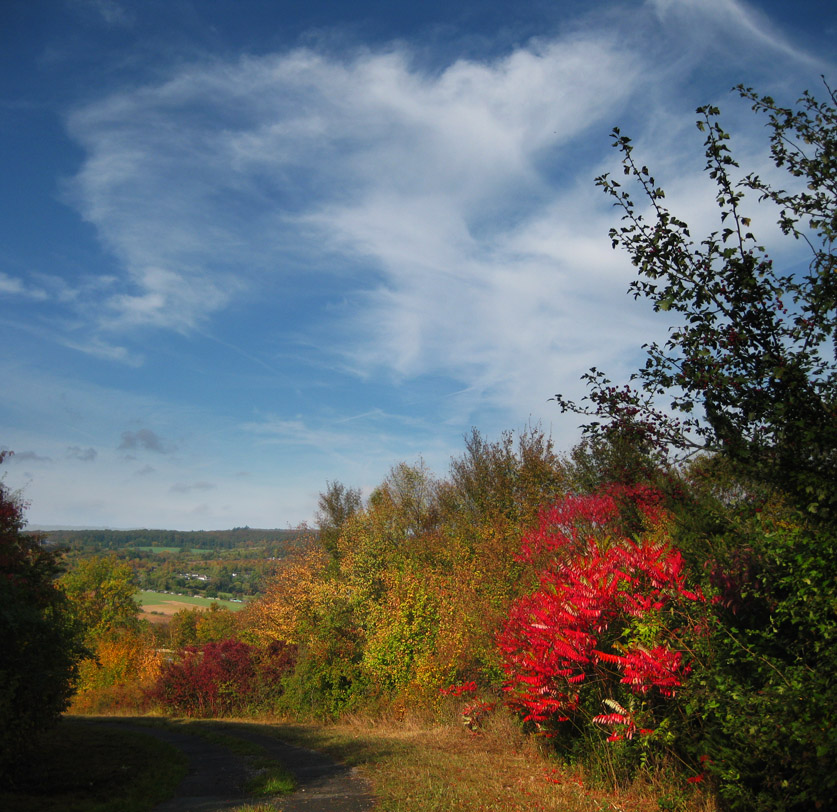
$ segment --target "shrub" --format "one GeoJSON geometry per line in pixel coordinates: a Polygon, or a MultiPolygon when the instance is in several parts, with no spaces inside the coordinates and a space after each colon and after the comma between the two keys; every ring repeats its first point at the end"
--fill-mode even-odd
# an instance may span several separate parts
{"type": "Polygon", "coordinates": [[[833,675],[837,674],[837,583],[834,576],[834,562],[837,558],[837,538],[821,529],[816,533],[785,521],[763,521],[753,530],[748,568],[738,573],[735,602],[719,601],[716,608],[719,622],[712,624],[700,669],[696,668],[688,708],[695,735],[694,751],[709,753],[708,772],[714,776],[725,804],[731,809],[800,810],[831,808],[837,787],[837,731],[832,722],[837,712],[833,675]]]}
{"type": "Polygon", "coordinates": [[[283,691],[283,679],[293,669],[296,662],[296,646],[275,642],[262,650],[236,639],[228,639],[218,642],[211,642],[199,647],[191,646],[185,648],[180,658],[164,666],[156,684],[148,694],[168,711],[178,714],[201,717],[233,715],[259,709],[271,709],[283,691]]]}
{"type": "Polygon", "coordinates": [[[124,628],[114,630],[96,640],[93,645],[93,656],[81,662],[78,689],[70,709],[75,713],[140,712],[146,709],[149,701],[147,693],[158,678],[162,664],[162,655],[157,649],[152,630],[147,628],[138,631],[124,628]]]}
{"type": "Polygon", "coordinates": [[[165,665],[152,694],[166,709],[182,715],[203,717],[228,715],[242,710],[255,682],[255,669],[251,647],[241,641],[230,639],[215,643],[209,643],[201,647],[190,646],[185,649],[180,660],[165,665]]]}
{"type": "Polygon", "coordinates": [[[589,735],[591,724],[609,732],[608,741],[615,742],[648,736],[667,724],[665,704],[681,690],[690,671],[687,640],[697,624],[690,617],[690,608],[703,602],[702,594],[687,588],[683,559],[670,543],[657,494],[639,485],[590,495],[565,497],[543,513],[538,528],[524,537],[520,558],[539,567],[537,590],[515,602],[496,640],[504,658],[508,702],[522,711],[525,720],[547,735],[556,735],[566,722],[574,732],[589,735]],[[629,501],[650,527],[636,541],[617,532],[629,501]]]}

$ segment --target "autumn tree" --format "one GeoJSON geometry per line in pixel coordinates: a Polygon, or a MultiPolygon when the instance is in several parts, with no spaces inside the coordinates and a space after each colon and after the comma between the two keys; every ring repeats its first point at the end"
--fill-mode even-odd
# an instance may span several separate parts
{"type": "Polygon", "coordinates": [[[137,629],[139,625],[139,605],[135,598],[137,589],[133,570],[127,562],[121,562],[114,556],[96,556],[78,561],[75,567],[60,578],[60,582],[76,615],[86,628],[89,639],[94,640],[116,630],[125,629],[137,629]]]}
{"type": "Polygon", "coordinates": [[[341,529],[345,523],[362,505],[361,493],[359,489],[349,488],[337,481],[327,482],[326,490],[319,495],[316,518],[320,541],[324,548],[332,554],[336,554],[337,542],[341,529]]]}

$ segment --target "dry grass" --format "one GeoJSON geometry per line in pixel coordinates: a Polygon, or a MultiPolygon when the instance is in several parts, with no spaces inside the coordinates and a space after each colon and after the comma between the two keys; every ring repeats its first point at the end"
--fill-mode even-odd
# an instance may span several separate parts
{"type": "Polygon", "coordinates": [[[560,765],[533,739],[523,736],[514,720],[500,712],[489,721],[484,732],[478,735],[451,724],[432,724],[407,719],[370,721],[358,719],[324,727],[278,724],[275,733],[284,739],[328,752],[348,764],[359,767],[370,782],[379,801],[378,812],[589,812],[605,810],[612,812],[656,812],[663,809],[684,812],[713,812],[713,804],[689,784],[673,787],[660,783],[638,783],[618,792],[588,785],[582,772],[560,765]]]}

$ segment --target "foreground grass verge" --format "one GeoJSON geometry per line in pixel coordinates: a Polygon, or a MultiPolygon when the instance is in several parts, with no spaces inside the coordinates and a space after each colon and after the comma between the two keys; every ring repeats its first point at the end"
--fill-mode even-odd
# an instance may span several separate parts
{"type": "Polygon", "coordinates": [[[171,795],[187,770],[186,759],[177,749],[144,734],[114,730],[92,725],[78,719],[63,719],[55,729],[45,736],[31,756],[16,772],[13,786],[0,788],[0,808],[7,812],[143,812],[171,795]]]}
{"type": "Polygon", "coordinates": [[[647,780],[613,791],[589,784],[583,773],[554,761],[542,743],[522,734],[514,720],[501,714],[476,735],[455,724],[431,725],[419,722],[354,720],[325,726],[288,724],[277,721],[275,726],[258,726],[288,742],[324,752],[347,765],[357,767],[368,780],[378,801],[375,812],[595,812],[657,812],[665,809],[674,812],[714,812],[714,803],[699,789],[680,780],[661,776],[656,780],[647,780]]]}
{"type": "MultiPolygon", "coordinates": [[[[674,777],[658,776],[618,790],[607,790],[588,781],[583,773],[553,760],[543,743],[523,735],[514,719],[499,713],[476,735],[456,724],[438,724],[400,719],[381,720],[355,719],[332,725],[293,724],[281,719],[195,720],[168,720],[157,717],[135,717],[137,723],[164,726],[214,741],[248,763],[254,776],[247,789],[252,798],[235,812],[274,812],[283,806],[276,796],[293,790],[293,781],[275,761],[269,763],[261,746],[236,735],[236,728],[243,726],[299,746],[321,751],[363,773],[378,801],[376,812],[625,812],[715,812],[711,802],[701,789],[674,777]]],[[[138,812],[153,805],[129,805],[122,789],[114,785],[111,796],[119,799],[112,807],[64,803],[9,806],[4,795],[0,795],[0,808],[12,812],[56,812],[67,809],[71,812],[138,812]]],[[[145,757],[153,766],[156,783],[160,767],[172,758],[159,754],[145,757]]],[[[86,738],[75,747],[82,756],[89,747],[86,738]]],[[[115,750],[121,746],[115,739],[110,746],[115,750]]]]}

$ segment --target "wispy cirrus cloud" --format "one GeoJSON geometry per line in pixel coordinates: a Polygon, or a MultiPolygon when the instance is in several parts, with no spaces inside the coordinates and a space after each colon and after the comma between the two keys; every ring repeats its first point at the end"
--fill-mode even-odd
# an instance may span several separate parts
{"type": "MultiPolygon", "coordinates": [[[[383,367],[398,375],[415,375],[437,368],[485,391],[506,364],[508,343],[520,350],[520,332],[512,338],[507,310],[513,277],[521,290],[557,288],[549,270],[506,248],[516,230],[556,194],[549,176],[560,151],[620,105],[641,79],[642,60],[610,35],[593,37],[576,34],[561,40],[536,42],[491,61],[460,60],[435,73],[417,67],[407,47],[360,51],[338,58],[303,49],[234,63],[191,66],[165,83],[115,95],[76,111],[69,119],[70,132],[87,150],[85,165],[69,186],[69,194],[126,270],[121,290],[104,296],[97,319],[102,332],[146,326],[189,330],[270,278],[281,296],[283,280],[302,286],[335,284],[337,295],[352,302],[351,317],[335,321],[333,313],[316,315],[308,339],[321,344],[341,332],[344,364],[362,375],[383,367]],[[294,262],[295,280],[282,276],[289,257],[307,257],[305,272],[294,262]]],[[[541,321],[553,318],[542,297],[533,309],[541,321]]]]}
{"type": "MultiPolygon", "coordinates": [[[[161,82],[119,92],[76,109],[68,118],[69,131],[87,152],[84,165],[67,186],[68,196],[92,224],[123,270],[121,282],[98,299],[94,318],[102,335],[124,334],[138,328],[200,331],[219,312],[270,290],[278,300],[325,289],[324,306],[302,326],[305,342],[324,349],[351,374],[402,379],[441,374],[460,384],[461,395],[447,404],[461,418],[486,407],[519,413],[523,403],[542,403],[562,381],[573,380],[593,362],[621,364],[649,335],[624,297],[628,261],[608,250],[606,232],[614,218],[605,199],[592,188],[592,176],[608,168],[589,140],[605,142],[611,125],[627,118],[652,147],[664,143],[670,167],[695,148],[672,137],[695,106],[670,90],[701,65],[702,53],[692,43],[696,31],[724,25],[734,33],[736,52],[768,46],[791,60],[801,56],[756,13],[736,0],[676,3],[650,0],[520,45],[500,57],[462,59],[428,68],[406,44],[332,52],[314,48],[180,66],[161,82]]],[[[100,351],[118,360],[123,349],[98,335],[100,351]]]]}
{"type": "Polygon", "coordinates": [[[741,0],[646,0],[664,20],[676,21],[689,28],[695,37],[703,39],[704,43],[711,38],[717,46],[731,41],[744,46],[746,57],[752,57],[753,53],[761,50],[764,59],[768,60],[778,55],[790,58],[799,64],[819,70],[826,70],[829,65],[821,59],[815,57],[793,44],[781,30],[770,21],[768,17],[755,6],[741,0]]]}

